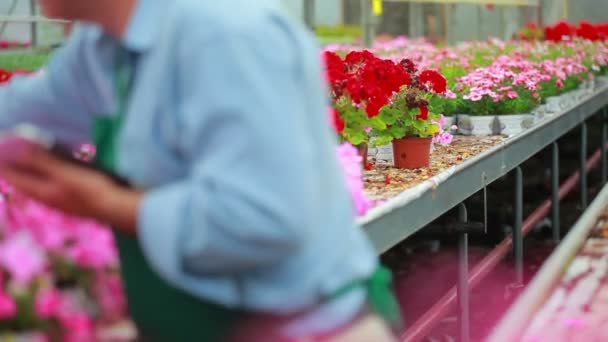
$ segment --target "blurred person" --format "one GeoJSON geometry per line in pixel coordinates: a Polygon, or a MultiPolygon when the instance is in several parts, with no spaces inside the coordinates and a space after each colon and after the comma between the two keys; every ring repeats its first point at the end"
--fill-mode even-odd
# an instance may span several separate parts
{"type": "Polygon", "coordinates": [[[82,167],[38,147],[0,166],[0,174],[24,194],[68,213],[93,218],[112,226],[117,240],[130,312],[143,341],[391,341],[399,324],[399,308],[392,293],[390,272],[380,267],[373,247],[353,218],[354,209],[335,155],[335,143],[326,115],[327,100],[316,41],[305,29],[286,19],[275,0],[174,0],[40,0],[45,15],[77,22],[67,42],[59,49],[42,74],[28,78],[18,78],[0,90],[0,127],[9,128],[25,121],[53,133],[57,139],[72,146],[91,141],[97,145],[96,164],[108,172],[82,167]],[[130,182],[126,187],[109,176],[110,170],[130,182]]]}

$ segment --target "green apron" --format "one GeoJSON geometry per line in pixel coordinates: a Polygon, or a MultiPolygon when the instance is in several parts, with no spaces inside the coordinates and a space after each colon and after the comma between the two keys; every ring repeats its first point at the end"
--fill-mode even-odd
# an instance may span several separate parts
{"type": "MultiPolygon", "coordinates": [[[[141,338],[146,341],[189,341],[222,341],[231,332],[235,324],[244,316],[241,312],[203,301],[170,285],[153,270],[145,259],[136,237],[125,234],[115,228],[114,233],[120,257],[122,278],[124,284],[131,316],[137,327],[141,338]]],[[[97,146],[96,162],[105,169],[114,171],[116,166],[116,140],[126,113],[131,77],[131,64],[127,61],[118,63],[115,78],[115,85],[119,102],[117,115],[97,119],[93,131],[94,141],[97,146]]]]}
{"type": "MultiPolygon", "coordinates": [[[[122,233],[118,228],[114,232],[120,257],[122,278],[124,283],[131,316],[137,327],[141,338],[146,341],[169,341],[173,342],[190,341],[225,341],[241,321],[250,317],[251,313],[227,308],[219,305],[204,301],[176,288],[169,284],[153,270],[145,259],[136,237],[122,233]]],[[[117,137],[123,123],[128,101],[131,78],[131,63],[125,62],[118,63],[114,82],[119,102],[117,115],[103,117],[96,120],[93,131],[94,141],[97,146],[96,163],[107,170],[115,171],[117,153],[116,149],[117,137]]],[[[390,287],[392,274],[384,268],[380,268],[368,279],[350,284],[324,300],[331,300],[355,288],[363,287],[367,289],[370,306],[380,315],[395,326],[400,323],[399,307],[390,287]]]]}

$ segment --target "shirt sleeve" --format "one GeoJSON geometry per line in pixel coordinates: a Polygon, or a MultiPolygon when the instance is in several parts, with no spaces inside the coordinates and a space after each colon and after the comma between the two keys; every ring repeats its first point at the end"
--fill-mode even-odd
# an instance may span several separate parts
{"type": "Polygon", "coordinates": [[[320,193],[318,178],[322,176],[315,168],[311,129],[325,127],[325,114],[307,112],[307,87],[323,88],[320,66],[313,70],[320,73],[309,78],[319,81],[311,85],[303,76],[302,65],[319,63],[317,50],[299,51],[290,32],[276,26],[250,34],[217,35],[207,41],[192,43],[181,53],[179,74],[183,76],[179,88],[183,100],[179,107],[181,154],[190,164],[189,176],[181,181],[152,190],[145,195],[141,208],[138,226],[140,242],[150,262],[161,274],[173,278],[188,274],[193,275],[224,274],[263,267],[281,262],[285,257],[297,252],[309,238],[323,204],[317,200],[320,193]],[[323,126],[309,124],[313,120],[323,121],[323,126]],[[201,47],[193,51],[192,46],[201,47]]]}
{"type": "Polygon", "coordinates": [[[0,87],[0,128],[6,129],[20,123],[29,123],[51,132],[57,138],[67,143],[74,144],[80,143],[88,140],[91,126],[91,115],[94,105],[92,100],[95,96],[94,92],[89,91],[90,77],[84,69],[87,62],[82,52],[85,48],[86,36],[80,31],[74,33],[64,46],[58,49],[44,69],[36,74],[15,77],[7,85],[0,87]]]}

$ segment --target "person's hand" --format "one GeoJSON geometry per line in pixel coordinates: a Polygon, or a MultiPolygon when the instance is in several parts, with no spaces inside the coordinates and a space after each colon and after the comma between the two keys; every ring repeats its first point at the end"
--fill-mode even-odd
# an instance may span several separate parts
{"type": "Polygon", "coordinates": [[[129,232],[135,232],[138,208],[142,193],[119,186],[109,177],[100,172],[83,167],[58,158],[42,148],[34,147],[29,152],[22,155],[14,162],[0,164],[0,175],[21,193],[47,205],[74,215],[93,218],[129,232]]]}

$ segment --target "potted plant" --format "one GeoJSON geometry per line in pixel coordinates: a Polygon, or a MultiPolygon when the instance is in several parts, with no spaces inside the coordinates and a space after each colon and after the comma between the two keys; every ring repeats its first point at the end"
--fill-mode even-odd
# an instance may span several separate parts
{"type": "Polygon", "coordinates": [[[443,130],[445,123],[445,118],[441,115],[432,111],[429,107],[429,99],[434,96],[438,96],[446,92],[447,80],[436,70],[426,70],[419,72],[413,62],[405,58],[400,63],[410,75],[410,82],[394,95],[390,104],[382,108],[378,117],[382,122],[384,127],[374,128],[373,133],[375,138],[374,145],[381,146],[392,142],[395,167],[400,168],[414,169],[430,166],[431,145],[434,139],[440,138],[440,142],[449,144],[451,140],[451,135],[443,130]]]}
{"type": "Polygon", "coordinates": [[[357,146],[365,162],[371,129],[386,129],[386,124],[378,117],[382,109],[391,102],[393,95],[399,92],[402,87],[410,83],[410,76],[403,66],[390,60],[380,59],[368,51],[352,51],[346,55],[344,59],[332,52],[325,52],[324,56],[327,68],[326,75],[330,85],[330,96],[332,103],[331,115],[336,131],[342,142],[349,142],[353,145],[357,146]]]}

